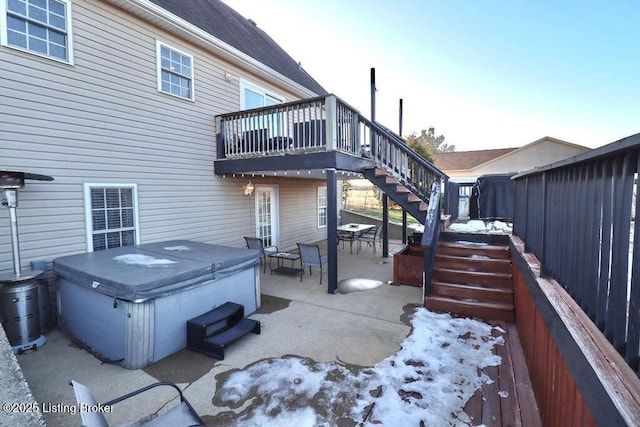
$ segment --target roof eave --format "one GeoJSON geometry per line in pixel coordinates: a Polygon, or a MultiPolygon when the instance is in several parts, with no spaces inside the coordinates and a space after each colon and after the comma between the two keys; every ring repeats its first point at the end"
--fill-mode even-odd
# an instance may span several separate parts
{"type": "Polygon", "coordinates": [[[163,29],[187,40],[249,72],[265,79],[303,98],[314,97],[319,95],[244,53],[185,20],[176,16],[170,12],[148,0],[105,0],[108,2],[163,29]]]}

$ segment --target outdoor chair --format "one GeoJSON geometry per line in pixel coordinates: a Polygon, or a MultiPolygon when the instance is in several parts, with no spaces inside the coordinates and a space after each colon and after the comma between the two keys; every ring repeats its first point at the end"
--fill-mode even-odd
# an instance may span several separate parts
{"type": "Polygon", "coordinates": [[[322,282],[322,267],[327,261],[327,256],[321,256],[319,246],[316,244],[311,244],[297,243],[298,248],[300,256],[301,268],[301,282],[303,278],[305,266],[309,266],[309,271],[310,275],[312,274],[311,267],[315,266],[320,268],[320,285],[322,282]]]}
{"type": "Polygon", "coordinates": [[[156,414],[144,415],[134,423],[125,425],[164,426],[170,426],[174,427],[187,426],[204,426],[204,423],[188,401],[184,397],[182,392],[179,387],[175,384],[167,382],[157,382],[107,402],[98,405],[89,388],[71,379],[70,384],[73,388],[76,397],[83,427],[109,427],[103,412],[95,408],[104,407],[110,407],[115,404],[149,390],[159,386],[169,386],[177,390],[180,400],[180,402],[175,406],[161,414],[156,414]]]}
{"type": "Polygon", "coordinates": [[[266,258],[273,254],[279,252],[278,246],[272,246],[264,247],[262,239],[258,238],[250,237],[244,237],[248,249],[255,249],[259,251],[260,255],[260,261],[263,266],[263,273],[266,273],[266,258]]]}
{"type": "Polygon", "coordinates": [[[338,230],[337,233],[337,244],[339,245],[340,242],[342,242],[342,246],[344,250],[344,242],[349,242],[350,246],[350,251],[352,255],[352,253],[353,243],[355,239],[355,234],[351,232],[338,230]]]}
{"type": "Polygon", "coordinates": [[[360,235],[355,237],[357,244],[357,253],[358,255],[361,248],[362,242],[366,242],[368,246],[372,246],[374,256],[376,253],[376,242],[379,242],[381,239],[382,227],[379,225],[372,229],[368,230],[360,235]]]}

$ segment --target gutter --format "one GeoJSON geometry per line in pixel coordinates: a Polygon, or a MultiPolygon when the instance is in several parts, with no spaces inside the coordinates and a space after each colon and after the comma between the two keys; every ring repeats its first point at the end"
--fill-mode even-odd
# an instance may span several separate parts
{"type": "Polygon", "coordinates": [[[303,99],[318,96],[316,93],[285,76],[196,26],[164,9],[148,0],[105,0],[105,1],[180,37],[181,37],[247,71],[265,79],[278,86],[282,87],[303,99]]]}

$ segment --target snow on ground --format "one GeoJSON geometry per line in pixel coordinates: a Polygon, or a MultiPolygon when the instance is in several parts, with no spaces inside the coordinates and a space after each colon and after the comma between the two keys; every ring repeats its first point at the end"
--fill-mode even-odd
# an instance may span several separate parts
{"type": "Polygon", "coordinates": [[[487,222],[480,220],[470,220],[465,223],[452,223],[447,230],[459,232],[476,232],[499,233],[511,233],[512,229],[512,225],[498,220],[487,222]]]}
{"type": "Polygon", "coordinates": [[[318,363],[306,358],[291,356],[260,361],[241,370],[233,372],[220,382],[213,401],[218,406],[234,409],[243,408],[239,415],[231,411],[221,414],[226,425],[259,426],[271,425],[286,426],[338,426],[338,420],[360,423],[367,417],[365,425],[410,426],[426,425],[431,426],[463,426],[475,424],[463,410],[466,403],[482,385],[492,381],[480,371],[485,367],[499,365],[502,359],[492,353],[493,346],[505,344],[503,338],[491,336],[492,326],[471,319],[453,318],[449,315],[433,313],[423,308],[417,308],[412,320],[413,331],[404,341],[400,351],[371,368],[357,368],[333,362],[318,363]]]}

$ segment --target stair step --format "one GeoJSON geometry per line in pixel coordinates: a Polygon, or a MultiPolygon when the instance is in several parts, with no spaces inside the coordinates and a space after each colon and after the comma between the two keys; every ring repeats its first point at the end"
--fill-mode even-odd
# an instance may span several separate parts
{"type": "Polygon", "coordinates": [[[244,316],[244,309],[243,305],[231,302],[227,302],[212,310],[192,319],[187,322],[187,342],[199,342],[217,331],[227,328],[240,321],[244,316]]]}
{"type": "Polygon", "coordinates": [[[399,194],[412,194],[410,190],[406,187],[404,185],[398,184],[396,187],[396,192],[399,194]]]}
{"type": "Polygon", "coordinates": [[[436,266],[441,268],[456,269],[460,270],[477,271],[508,274],[511,274],[511,261],[507,259],[499,259],[491,258],[481,255],[473,255],[469,257],[456,256],[452,255],[446,255],[437,253],[435,260],[436,266]]]}
{"type": "Polygon", "coordinates": [[[389,185],[399,184],[399,180],[395,177],[387,174],[386,176],[385,174],[385,183],[389,185]]]}
{"type": "Polygon", "coordinates": [[[482,303],[474,301],[463,301],[445,297],[434,296],[430,296],[425,299],[425,307],[432,311],[443,312],[472,317],[476,317],[489,320],[501,320],[511,322],[515,321],[514,308],[513,304],[491,303],[482,303]]]}
{"type": "Polygon", "coordinates": [[[251,332],[256,334],[260,334],[260,322],[252,319],[244,318],[225,331],[207,338],[199,346],[191,349],[204,354],[221,360],[224,360],[224,351],[229,345],[251,332]]]}
{"type": "Polygon", "coordinates": [[[441,242],[438,243],[437,253],[442,255],[465,256],[483,255],[495,259],[510,259],[510,252],[508,246],[504,246],[480,244],[468,242],[441,242]]]}
{"type": "Polygon", "coordinates": [[[514,301],[514,293],[512,289],[506,288],[490,288],[466,285],[456,284],[434,281],[431,285],[431,295],[436,296],[447,297],[460,300],[473,300],[486,303],[496,303],[509,304],[513,305],[514,301]]]}
{"type": "Polygon", "coordinates": [[[388,174],[386,170],[382,168],[376,167],[374,167],[374,177],[378,178],[381,177],[388,176],[388,174]]]}
{"type": "Polygon", "coordinates": [[[189,349],[221,360],[224,359],[224,349],[231,343],[250,332],[260,334],[260,323],[254,320],[244,318],[244,306],[233,302],[227,302],[212,310],[187,321],[187,348],[189,349]]]}
{"type": "Polygon", "coordinates": [[[496,273],[488,273],[477,271],[466,271],[454,269],[442,268],[435,266],[433,272],[433,280],[449,283],[499,288],[512,288],[512,274],[496,273]]]}

